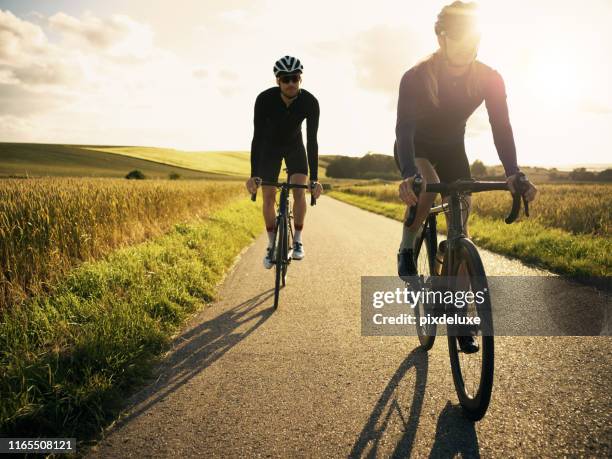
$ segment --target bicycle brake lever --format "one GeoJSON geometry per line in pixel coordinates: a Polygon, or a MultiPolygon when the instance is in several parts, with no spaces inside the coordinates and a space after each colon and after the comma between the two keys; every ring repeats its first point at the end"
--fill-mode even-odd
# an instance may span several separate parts
{"type": "Polygon", "coordinates": [[[257,189],[260,185],[261,181],[260,179],[255,179],[255,184],[256,182],[257,187],[255,192],[251,194],[251,199],[254,203],[256,201],[257,189]]]}
{"type": "Polygon", "coordinates": [[[505,222],[506,224],[510,224],[514,222],[517,218],[520,210],[521,199],[521,195],[520,193],[516,193],[512,195],[513,197],[513,201],[512,208],[509,215],[505,218],[505,222]]]}

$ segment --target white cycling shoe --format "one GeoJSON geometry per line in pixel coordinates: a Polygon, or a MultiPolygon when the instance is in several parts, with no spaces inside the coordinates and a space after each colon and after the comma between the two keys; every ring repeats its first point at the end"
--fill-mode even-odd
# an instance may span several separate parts
{"type": "Polygon", "coordinates": [[[272,247],[268,247],[266,250],[266,254],[263,260],[263,265],[265,269],[270,269],[274,266],[273,257],[273,252],[272,247]]]}
{"type": "Polygon", "coordinates": [[[292,259],[297,260],[301,260],[304,258],[305,254],[303,246],[304,245],[300,242],[294,242],[292,257],[292,259]]]}

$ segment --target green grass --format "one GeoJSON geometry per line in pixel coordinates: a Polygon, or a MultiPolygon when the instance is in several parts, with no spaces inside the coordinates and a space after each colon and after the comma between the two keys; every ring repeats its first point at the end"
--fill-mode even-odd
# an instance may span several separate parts
{"type": "Polygon", "coordinates": [[[163,237],[114,252],[106,260],[82,264],[60,283],[51,296],[38,296],[19,306],[0,313],[0,433],[14,436],[74,436],[82,440],[92,436],[113,419],[126,395],[149,376],[153,364],[167,346],[172,335],[188,316],[215,299],[217,285],[236,256],[259,232],[261,209],[248,200],[241,199],[212,214],[204,220],[180,224],[163,237]]]}
{"type": "MultiPolygon", "coordinates": [[[[612,240],[608,237],[580,234],[574,234],[555,228],[549,228],[537,222],[525,220],[508,225],[501,219],[492,218],[471,214],[469,226],[470,236],[479,246],[501,254],[512,256],[534,265],[564,275],[575,277],[610,276],[612,272],[612,240]]],[[[369,196],[358,195],[337,191],[330,191],[326,195],[364,209],[399,221],[403,220],[405,206],[399,203],[380,201],[369,196]]],[[[446,231],[445,218],[438,218],[438,228],[442,231],[446,231]]]]}
{"type": "Polygon", "coordinates": [[[118,154],[123,156],[136,158],[168,164],[195,170],[241,176],[246,177],[250,175],[250,154],[246,152],[187,152],[173,149],[146,147],[86,147],[87,150],[118,154]]]}
{"type": "Polygon", "coordinates": [[[220,174],[207,171],[195,170],[119,154],[91,150],[87,147],[68,145],[23,144],[19,143],[0,143],[0,176],[60,176],[83,177],[123,177],[132,170],[139,169],[149,178],[168,178],[170,174],[179,174],[181,178],[198,179],[236,179],[225,174],[220,174]]]}
{"type": "MultiPolygon", "coordinates": [[[[250,174],[250,153],[241,151],[203,152],[191,152],[165,148],[128,146],[100,146],[11,143],[0,143],[0,176],[73,176],[124,177],[130,170],[139,169],[149,178],[166,178],[173,172],[185,178],[211,178],[215,179],[232,178],[247,178],[250,174]]],[[[331,156],[320,156],[319,177],[325,179],[325,168],[331,156]]]]}

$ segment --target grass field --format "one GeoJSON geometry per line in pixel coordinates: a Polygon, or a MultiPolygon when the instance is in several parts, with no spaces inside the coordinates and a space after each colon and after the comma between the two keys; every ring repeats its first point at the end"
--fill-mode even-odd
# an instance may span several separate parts
{"type": "MultiPolygon", "coordinates": [[[[167,178],[171,174],[179,174],[182,178],[225,179],[241,179],[250,176],[250,152],[189,152],[172,149],[147,147],[63,145],[30,144],[22,143],[0,143],[0,176],[65,176],[124,177],[130,170],[139,169],[149,178],[167,178]]],[[[331,157],[320,156],[319,177],[325,179],[325,167],[331,157]]]]}
{"type": "Polygon", "coordinates": [[[141,170],[148,178],[168,178],[170,174],[177,174],[183,178],[192,179],[235,179],[229,175],[188,169],[123,155],[91,150],[82,147],[67,145],[24,144],[6,143],[0,143],[0,177],[13,176],[60,176],[83,177],[124,177],[129,172],[135,169],[141,170]]]}
{"type": "Polygon", "coordinates": [[[0,179],[0,311],[32,295],[45,292],[65,273],[82,261],[96,259],[119,247],[139,242],[162,233],[172,227],[176,222],[198,218],[224,206],[235,198],[247,195],[241,182],[188,181],[160,181],[78,178],[0,179]]]}
{"type": "MultiPolygon", "coordinates": [[[[612,184],[538,184],[539,195],[537,200],[530,205],[531,215],[529,219],[546,227],[562,229],[573,234],[591,234],[608,237],[612,234],[612,184]]],[[[507,192],[498,191],[474,194],[472,201],[473,211],[478,215],[497,219],[506,218],[511,204],[511,197],[507,192]]],[[[369,196],[379,201],[400,204],[397,183],[370,185],[366,183],[361,185],[339,186],[333,187],[336,190],[362,196],[369,196]]]]}
{"type": "MultiPolygon", "coordinates": [[[[507,193],[499,192],[476,194],[473,199],[473,212],[470,218],[470,236],[482,247],[514,257],[561,274],[579,277],[598,276],[610,276],[612,272],[612,250],[611,225],[612,185],[597,184],[563,185],[544,184],[539,186],[541,193],[536,202],[531,206],[531,216],[528,220],[523,216],[520,221],[508,226],[503,221],[511,206],[511,198],[507,193]]],[[[338,187],[328,194],[332,197],[397,220],[403,220],[405,206],[398,201],[397,184],[387,185],[338,187]]],[[[444,218],[438,218],[439,228],[445,230],[444,218]]]]}
{"type": "Polygon", "coordinates": [[[196,170],[230,175],[234,175],[246,177],[250,174],[250,155],[246,152],[188,152],[172,149],[145,147],[83,147],[90,151],[95,151],[118,154],[123,156],[137,158],[186,168],[196,170]]]}
{"type": "Polygon", "coordinates": [[[54,436],[75,437],[82,441],[94,436],[116,416],[119,407],[133,388],[150,375],[151,368],[185,318],[215,298],[216,287],[239,252],[259,233],[261,226],[261,207],[246,199],[226,203],[225,207],[202,216],[201,220],[175,224],[167,234],[142,244],[115,251],[103,260],[85,263],[74,270],[56,286],[52,294],[33,297],[19,307],[0,311],[0,432],[13,437],[54,436]]]}

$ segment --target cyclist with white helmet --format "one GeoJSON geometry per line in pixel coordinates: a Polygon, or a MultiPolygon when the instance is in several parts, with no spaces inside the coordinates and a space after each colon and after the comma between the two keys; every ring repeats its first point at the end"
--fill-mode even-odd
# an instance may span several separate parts
{"type": "MultiPolygon", "coordinates": [[[[317,198],[321,195],[322,188],[318,181],[318,150],[317,135],[319,119],[319,105],[317,99],[309,92],[300,87],[303,66],[298,58],[285,55],[274,64],[274,72],[277,85],[262,92],[256,97],[254,112],[254,133],[251,148],[251,175],[245,185],[251,194],[257,190],[257,179],[272,182],[277,182],[284,158],[291,184],[307,184],[310,171],[310,191],[317,198]],[[307,124],[307,148],[303,143],[301,125],[306,118],[307,124]]],[[[275,231],[275,207],[276,187],[262,186],[263,202],[263,213],[269,240],[263,263],[265,268],[270,269],[273,265],[272,249],[275,231]]],[[[293,189],[294,242],[293,259],[300,260],[304,258],[304,250],[301,236],[307,208],[304,189],[293,189]]]]}
{"type": "MultiPolygon", "coordinates": [[[[514,182],[519,175],[514,138],[509,118],[504,81],[498,72],[476,59],[480,38],[476,17],[476,3],[455,1],[442,9],[434,26],[440,48],[430,56],[410,69],[403,75],[400,85],[397,112],[395,157],[403,179],[399,188],[399,196],[407,205],[407,216],[409,207],[418,204],[414,222],[409,228],[404,225],[400,249],[397,256],[399,276],[404,278],[416,275],[413,243],[435,197],[435,193],[422,193],[418,199],[413,190],[413,183],[417,172],[422,176],[423,183],[450,183],[458,179],[469,179],[471,175],[464,143],[466,120],[485,101],[496,149],[504,168],[509,186],[514,191],[514,182]]],[[[466,353],[478,350],[472,337],[459,337],[459,344],[466,353]]],[[[530,202],[535,198],[537,190],[530,182],[524,197],[530,202]]],[[[467,234],[467,208],[465,214],[465,229],[467,234]]],[[[468,210],[471,202],[468,196],[468,210]]]]}

